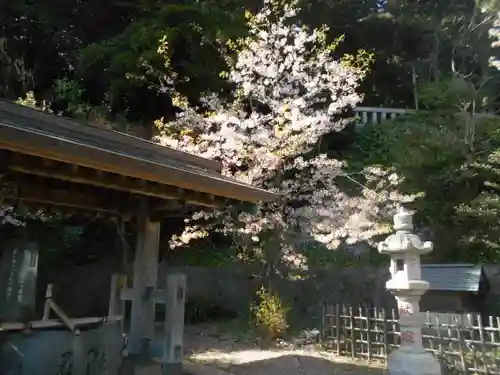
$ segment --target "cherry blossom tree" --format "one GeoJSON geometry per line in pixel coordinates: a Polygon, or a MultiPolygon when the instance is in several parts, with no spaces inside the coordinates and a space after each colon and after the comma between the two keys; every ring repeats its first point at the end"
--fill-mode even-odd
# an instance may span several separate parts
{"type": "Polygon", "coordinates": [[[214,95],[206,97],[201,108],[186,108],[173,123],[157,123],[162,132],[159,141],[163,144],[207,158],[220,160],[224,167],[223,174],[278,193],[279,197],[275,202],[258,204],[249,209],[236,206],[210,212],[198,212],[189,219],[183,233],[171,239],[172,248],[184,245],[213,231],[218,231],[231,236],[240,243],[255,250],[271,246],[280,250],[280,258],[291,263],[303,262],[297,250],[312,242],[319,242],[330,248],[336,248],[342,239],[354,242],[370,238],[381,230],[370,217],[378,211],[377,198],[373,196],[349,197],[337,188],[337,182],[343,163],[318,152],[318,146],[325,136],[346,127],[345,110],[356,105],[361,99],[356,89],[363,76],[363,69],[333,57],[334,46],[325,43],[325,29],[311,30],[296,23],[295,18],[299,9],[295,0],[283,5],[271,0],[265,0],[263,9],[250,20],[250,34],[227,77],[236,87],[234,100],[223,102],[214,95]]]}

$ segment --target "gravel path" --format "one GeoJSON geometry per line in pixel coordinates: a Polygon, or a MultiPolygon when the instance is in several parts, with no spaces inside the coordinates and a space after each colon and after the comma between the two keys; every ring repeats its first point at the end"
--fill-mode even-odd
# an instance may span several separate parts
{"type": "Polygon", "coordinates": [[[235,332],[230,333],[214,325],[202,325],[193,327],[186,327],[185,343],[186,355],[188,361],[185,367],[187,372],[197,375],[221,375],[225,374],[215,370],[222,370],[234,375],[379,375],[386,374],[383,366],[339,358],[329,353],[316,351],[312,347],[308,350],[276,349],[262,349],[259,341],[247,334],[235,332]]]}

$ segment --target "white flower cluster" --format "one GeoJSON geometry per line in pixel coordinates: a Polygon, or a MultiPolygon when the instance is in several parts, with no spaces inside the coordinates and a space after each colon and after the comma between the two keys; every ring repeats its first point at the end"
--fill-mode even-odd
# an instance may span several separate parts
{"type": "Polygon", "coordinates": [[[25,227],[27,219],[38,220],[45,222],[50,221],[51,217],[44,213],[43,211],[39,210],[31,213],[25,210],[19,210],[12,206],[3,205],[5,206],[0,206],[0,227],[3,225],[9,225],[19,227],[25,227]]]}
{"type": "MultiPolygon", "coordinates": [[[[343,129],[345,122],[340,115],[346,108],[355,106],[361,99],[356,90],[363,73],[336,60],[327,47],[321,30],[309,30],[294,24],[293,19],[297,12],[296,4],[288,4],[278,16],[273,0],[265,0],[263,9],[254,18],[251,25],[251,37],[238,57],[229,77],[237,89],[237,98],[234,103],[213,109],[205,119],[192,109],[187,109],[175,122],[164,124],[165,133],[160,139],[161,143],[204,157],[219,160],[224,164],[224,173],[241,180],[279,193],[281,198],[277,202],[257,205],[252,212],[232,214],[230,209],[197,215],[191,222],[216,216],[225,224],[217,227],[224,233],[245,237],[255,244],[263,242],[270,233],[287,247],[292,243],[301,244],[301,238],[316,239],[334,248],[340,238],[348,237],[355,241],[373,235],[374,225],[366,218],[377,212],[376,202],[366,197],[351,198],[337,188],[336,180],[341,172],[342,163],[325,155],[313,157],[305,156],[314,154],[318,144],[325,135],[343,129]]],[[[184,245],[192,238],[200,238],[200,228],[188,226],[183,234],[172,238],[171,247],[184,245]]],[[[217,102],[212,97],[207,102],[217,102]]]]}
{"type": "Polygon", "coordinates": [[[0,226],[3,225],[24,226],[24,222],[16,218],[14,212],[14,208],[11,206],[0,206],[0,226]]]}

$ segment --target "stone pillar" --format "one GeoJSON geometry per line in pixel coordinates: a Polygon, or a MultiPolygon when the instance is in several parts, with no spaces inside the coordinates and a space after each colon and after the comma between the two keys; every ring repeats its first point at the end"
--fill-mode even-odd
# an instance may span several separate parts
{"type": "Polygon", "coordinates": [[[18,321],[32,320],[34,317],[36,294],[36,286],[38,266],[38,248],[35,243],[18,240],[3,250],[0,260],[0,320],[13,322],[18,321]]]}
{"type": "Polygon", "coordinates": [[[413,226],[412,213],[402,206],[394,217],[394,228],[396,232],[378,245],[379,252],[390,255],[391,259],[390,272],[392,277],[386,284],[386,288],[396,297],[400,320],[401,346],[390,354],[388,358],[388,370],[390,375],[441,375],[441,367],[436,358],[430,353],[424,350],[422,343],[422,329],[425,315],[420,312],[419,304],[421,297],[429,288],[429,284],[421,279],[420,255],[432,252],[433,246],[432,242],[422,242],[418,235],[413,233],[413,226]]]}
{"type": "Polygon", "coordinates": [[[163,358],[161,359],[162,367],[162,375],[182,375],[183,346],[184,326],[184,318],[186,291],[186,275],[182,274],[172,274],[167,276],[165,292],[165,307],[166,309],[164,327],[164,345],[163,358]]]}

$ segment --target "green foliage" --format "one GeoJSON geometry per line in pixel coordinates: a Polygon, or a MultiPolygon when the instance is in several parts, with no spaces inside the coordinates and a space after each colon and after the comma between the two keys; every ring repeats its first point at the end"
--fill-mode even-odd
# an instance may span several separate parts
{"type": "MultiPolygon", "coordinates": [[[[199,296],[192,297],[188,296],[185,305],[185,323],[191,325],[205,323],[209,322],[212,323],[219,321],[228,321],[236,318],[236,314],[222,307],[212,299],[199,296]]],[[[156,321],[163,321],[165,317],[165,304],[156,304],[155,309],[156,321]]]]}
{"type": "Polygon", "coordinates": [[[369,72],[373,64],[374,60],[374,54],[365,50],[359,50],[354,54],[347,54],[343,55],[342,62],[348,65],[348,66],[356,68],[360,70],[365,73],[369,72]]]}
{"type": "MultiPolygon", "coordinates": [[[[159,118],[158,114],[150,115],[160,103],[146,107],[143,102],[151,102],[167,80],[192,100],[196,100],[201,91],[227,89],[219,74],[224,71],[241,37],[246,36],[246,22],[251,20],[251,14],[259,9],[261,2],[253,0],[151,1],[73,1],[21,0],[6,4],[0,16],[3,31],[0,40],[0,96],[15,99],[30,91],[47,100],[55,100],[54,87],[64,80],[74,81],[84,91],[72,99],[90,106],[108,105],[112,115],[123,112],[136,120],[159,118]]],[[[454,71],[464,75],[485,75],[484,63],[492,54],[489,30],[496,17],[498,0],[460,2],[441,0],[434,3],[402,0],[385,2],[383,9],[379,0],[334,1],[304,1],[301,22],[317,27],[325,24],[325,44],[335,44],[341,34],[344,41],[335,52],[340,56],[362,50],[373,56],[373,72],[363,86],[367,105],[410,106],[414,104],[412,70],[417,74],[420,83],[454,71]]],[[[162,107],[168,112],[168,103],[162,102],[162,107]]]]}
{"type": "Polygon", "coordinates": [[[473,91],[473,87],[471,83],[460,77],[455,77],[437,82],[428,82],[424,83],[419,86],[419,94],[421,103],[428,109],[435,109],[452,108],[457,106],[467,98],[472,98],[474,94],[473,91]]]}
{"type": "MultiPolygon", "coordinates": [[[[224,82],[218,74],[227,67],[227,60],[231,52],[227,44],[232,39],[245,34],[246,30],[243,14],[222,4],[212,4],[208,7],[206,2],[189,1],[183,4],[163,4],[158,8],[149,10],[130,24],[122,33],[98,43],[93,43],[82,50],[76,73],[87,86],[93,80],[99,80],[103,83],[100,100],[116,110],[133,111],[144,105],[143,99],[136,103],[130,92],[144,90],[151,94],[172,88],[196,102],[201,92],[208,90],[218,91],[224,88],[224,82]]],[[[152,115],[144,113],[148,118],[152,115]]]]}
{"type": "Polygon", "coordinates": [[[88,112],[91,111],[91,106],[85,102],[85,90],[80,83],[65,77],[64,78],[56,80],[54,85],[55,95],[57,100],[64,101],[67,105],[66,111],[73,117],[87,119],[88,112]]]}
{"type": "Polygon", "coordinates": [[[177,264],[185,266],[210,267],[223,267],[234,264],[238,261],[237,257],[238,253],[235,248],[230,245],[226,244],[222,241],[215,241],[217,245],[204,241],[200,240],[198,244],[192,246],[180,252],[167,252],[165,255],[166,262],[169,264],[177,264]]]}
{"type": "Polygon", "coordinates": [[[365,244],[368,251],[364,251],[356,254],[349,250],[349,245],[343,243],[334,251],[325,247],[320,244],[315,244],[311,243],[303,246],[300,252],[307,260],[307,266],[308,272],[313,274],[318,270],[330,269],[334,267],[346,268],[350,268],[366,266],[370,266],[377,267],[386,264],[387,258],[384,256],[377,253],[373,253],[369,251],[369,245],[365,244]]]}
{"type": "Polygon", "coordinates": [[[257,293],[257,297],[259,298],[259,302],[252,306],[252,312],[255,319],[255,324],[262,335],[267,339],[273,340],[282,336],[288,328],[287,319],[287,315],[289,308],[285,306],[278,295],[274,294],[262,287],[257,293]]]}
{"type": "Polygon", "coordinates": [[[499,258],[500,230],[497,218],[500,213],[498,183],[500,179],[499,157],[500,153],[500,118],[489,116],[477,116],[473,118],[466,112],[461,112],[449,104],[456,102],[459,95],[446,83],[443,88],[430,88],[426,92],[431,98],[442,99],[440,108],[436,110],[416,112],[379,125],[368,125],[362,129],[350,153],[350,170],[364,170],[367,184],[374,189],[393,190],[418,197],[415,203],[419,225],[430,229],[437,249],[434,256],[440,261],[457,261],[478,263],[495,261],[499,258]],[[399,183],[389,179],[391,175],[400,177],[399,183]],[[443,91],[451,94],[442,96],[435,94],[443,91]],[[372,173],[375,167],[379,176],[372,173]]]}

